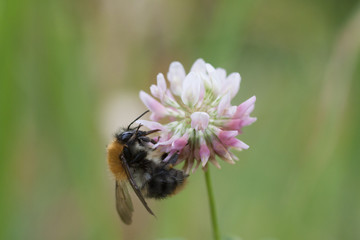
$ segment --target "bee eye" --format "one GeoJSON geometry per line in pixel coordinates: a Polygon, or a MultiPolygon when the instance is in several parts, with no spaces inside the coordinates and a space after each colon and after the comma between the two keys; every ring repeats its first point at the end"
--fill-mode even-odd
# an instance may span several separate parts
{"type": "Polygon", "coordinates": [[[120,135],[120,140],[124,142],[126,142],[131,138],[132,134],[133,133],[127,132],[125,132],[120,135]]]}

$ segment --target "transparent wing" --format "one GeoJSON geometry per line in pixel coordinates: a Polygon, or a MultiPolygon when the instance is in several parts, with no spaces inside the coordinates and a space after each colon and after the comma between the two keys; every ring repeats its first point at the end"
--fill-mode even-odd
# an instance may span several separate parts
{"type": "Polygon", "coordinates": [[[134,210],[130,195],[129,194],[127,187],[127,182],[125,181],[116,181],[115,189],[116,203],[116,208],[119,215],[121,219],[124,223],[128,225],[132,223],[132,214],[134,210]]]}
{"type": "Polygon", "coordinates": [[[144,206],[151,215],[155,216],[155,215],[150,208],[147,203],[139,188],[136,184],[132,175],[129,169],[129,167],[123,155],[121,155],[121,160],[126,173],[128,177],[129,182],[135,193],[144,206]]]}

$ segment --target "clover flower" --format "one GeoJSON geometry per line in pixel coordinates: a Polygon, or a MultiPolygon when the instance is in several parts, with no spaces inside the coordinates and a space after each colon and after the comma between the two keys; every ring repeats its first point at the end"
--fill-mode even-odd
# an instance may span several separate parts
{"type": "Polygon", "coordinates": [[[157,85],[151,85],[150,90],[153,97],[143,91],[139,94],[142,101],[152,113],[150,117],[152,121],[142,120],[137,121],[152,130],[157,129],[161,131],[154,148],[159,148],[164,152],[170,153],[163,161],[168,161],[172,155],[179,154],[178,163],[185,161],[184,168],[188,174],[191,169],[195,170],[201,164],[204,169],[209,161],[220,169],[220,164],[216,160],[216,155],[226,162],[233,164],[237,157],[229,149],[239,150],[248,149],[248,145],[236,138],[241,132],[242,128],[257,120],[249,115],[254,109],[256,97],[254,96],[237,106],[232,106],[231,101],[239,90],[241,78],[239,73],[232,73],[227,76],[225,70],[221,68],[215,68],[201,59],[197,59],[193,65],[189,73],[186,73],[181,63],[177,62],[171,62],[167,76],[171,87],[167,87],[164,75],[160,72],[157,76],[157,85]],[[167,122],[162,125],[159,121],[167,122]],[[197,165],[193,168],[195,161],[197,165]]]}

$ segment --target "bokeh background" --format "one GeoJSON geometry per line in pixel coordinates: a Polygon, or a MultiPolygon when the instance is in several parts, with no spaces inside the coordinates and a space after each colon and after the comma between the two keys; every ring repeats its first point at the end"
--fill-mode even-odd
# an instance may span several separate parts
{"type": "Polygon", "coordinates": [[[150,84],[155,84],[157,72],[167,73],[169,64],[175,60],[181,61],[188,71],[195,60],[200,57],[217,67],[223,67],[229,72],[240,72],[242,79],[241,89],[232,104],[238,104],[253,95],[257,96],[256,109],[252,115],[258,117],[258,121],[245,129],[241,139],[252,147],[238,154],[240,161],[235,165],[222,164],[222,170],[211,169],[222,236],[236,236],[244,240],[311,240],[360,239],[360,4],[354,0],[341,1],[329,0],[310,1],[298,0],[192,1],[136,0],[132,1],[112,0],[32,0],[1,0],[0,6],[0,239],[211,239],[210,221],[203,172],[199,170],[191,176],[187,187],[181,194],[161,202],[148,201],[158,216],[156,220],[134,199],[136,207],[133,226],[123,226],[116,214],[114,203],[114,183],[106,164],[106,147],[115,131],[128,123],[145,110],[138,97],[139,90],[149,91],[150,84]]]}

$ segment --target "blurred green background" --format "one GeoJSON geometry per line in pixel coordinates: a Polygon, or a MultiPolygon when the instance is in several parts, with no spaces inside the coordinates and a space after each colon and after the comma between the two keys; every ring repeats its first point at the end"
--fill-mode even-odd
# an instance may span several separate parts
{"type": "Polygon", "coordinates": [[[239,137],[252,147],[238,154],[240,161],[235,166],[221,162],[222,170],[211,169],[220,226],[223,236],[237,236],[244,240],[279,240],[360,239],[360,6],[358,1],[308,0],[183,1],[57,0],[36,1],[14,0],[1,0],[0,8],[0,239],[211,239],[210,221],[203,174],[200,169],[190,177],[187,188],[177,196],[160,202],[148,201],[159,218],[155,219],[134,199],[136,207],[133,226],[124,226],[116,214],[114,203],[114,184],[106,164],[106,146],[112,138],[113,133],[145,110],[137,95],[140,89],[148,91],[158,72],[167,73],[169,64],[175,60],[181,61],[188,71],[195,60],[200,57],[217,67],[223,67],[229,72],[241,72],[242,85],[239,93],[232,103],[237,104],[254,95],[258,96],[254,115],[259,119],[239,137]]]}

